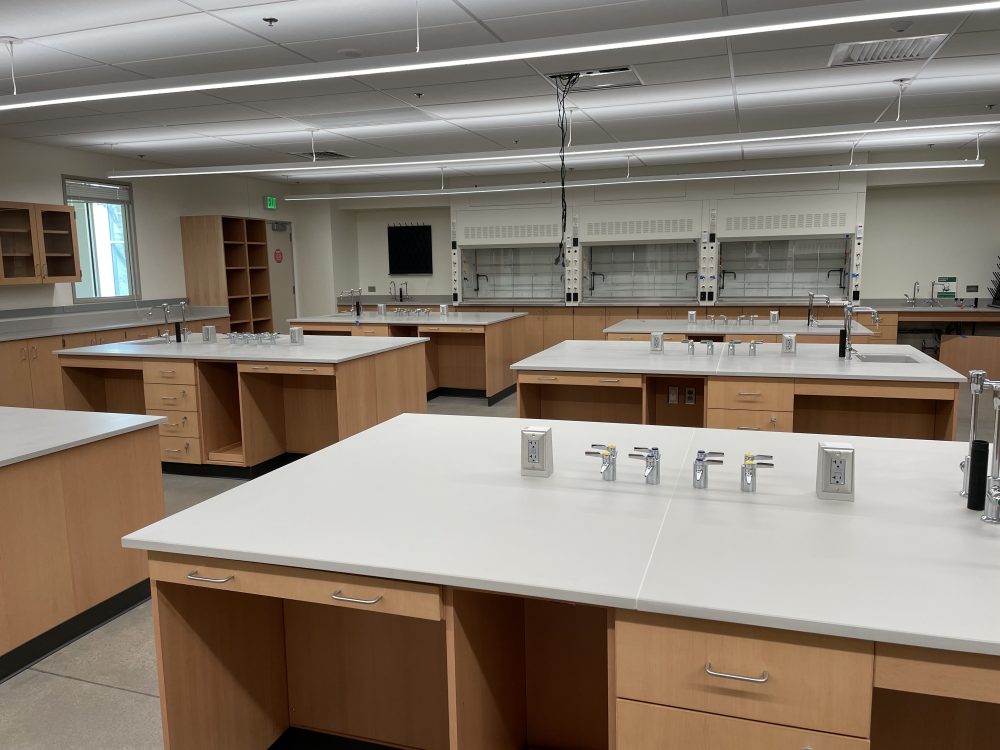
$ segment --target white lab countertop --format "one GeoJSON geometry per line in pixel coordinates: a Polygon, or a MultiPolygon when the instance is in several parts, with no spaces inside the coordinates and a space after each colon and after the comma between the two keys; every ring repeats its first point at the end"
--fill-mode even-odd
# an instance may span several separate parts
{"type": "MultiPolygon", "coordinates": [[[[604,334],[649,334],[657,331],[666,334],[684,334],[689,337],[712,335],[739,335],[743,341],[748,341],[760,336],[790,334],[816,336],[830,336],[835,342],[839,337],[839,333],[844,327],[841,321],[823,320],[809,328],[804,320],[787,320],[772,324],[769,320],[757,321],[753,326],[747,321],[740,325],[735,320],[711,322],[700,318],[696,323],[689,323],[685,320],[649,319],[622,320],[605,329],[604,334]]],[[[873,331],[855,321],[852,324],[852,335],[860,337],[874,336],[873,331]]]]}
{"type": "MultiPolygon", "coordinates": [[[[0,318],[0,342],[52,336],[159,325],[168,327],[173,331],[173,322],[181,320],[180,313],[175,309],[170,313],[170,324],[164,324],[162,312],[153,306],[153,315],[148,314],[150,307],[147,303],[138,305],[133,309],[94,311],[94,312],[78,311],[63,313],[0,318]]],[[[227,307],[190,307],[185,314],[188,322],[230,317],[227,307]]]]}
{"type": "Polygon", "coordinates": [[[988,594],[1000,585],[1000,527],[983,525],[958,493],[964,443],[795,434],[553,421],[555,474],[546,479],[520,477],[520,432],[527,420],[423,415],[403,415],[125,537],[125,547],[393,578],[890,642],[1000,655],[1000,599],[988,594]],[[856,502],[820,500],[814,495],[817,442],[828,439],[849,441],[857,449],[856,502]],[[756,495],[738,490],[739,456],[748,451],[773,454],[775,469],[761,469],[756,495]],[[712,467],[709,490],[691,489],[691,463],[697,449],[726,451],[725,465],[712,467]],[[620,448],[617,483],[600,481],[597,459],[583,455],[592,442],[616,442],[620,448]],[[644,484],[641,463],[624,456],[633,445],[656,445],[663,452],[660,486],[644,484]],[[414,450],[414,445],[435,445],[435,450],[414,450]]]}
{"type": "Polygon", "coordinates": [[[194,338],[190,341],[179,344],[173,341],[162,343],[122,342],[56,351],[59,356],[142,358],[155,359],[181,359],[223,361],[245,361],[285,363],[336,364],[427,342],[428,338],[408,337],[354,337],[306,336],[303,345],[291,345],[286,334],[277,343],[268,345],[231,344],[220,335],[218,343],[206,343],[194,338]]]}
{"type": "Polygon", "coordinates": [[[687,344],[665,342],[663,352],[651,352],[647,342],[599,341],[569,340],[513,364],[514,371],[547,371],[709,376],[839,379],[852,380],[888,380],[910,382],[966,382],[966,377],[910,346],[865,344],[861,349],[861,355],[894,355],[908,357],[916,361],[909,363],[864,362],[855,354],[852,360],[838,358],[836,344],[798,344],[796,354],[782,354],[780,344],[759,344],[757,357],[750,357],[748,343],[737,345],[737,355],[727,355],[727,343],[715,342],[713,354],[708,354],[705,344],[696,344],[695,355],[687,354],[687,344]]]}
{"type": "Polygon", "coordinates": [[[6,407],[0,407],[0,467],[18,463],[159,424],[165,421],[165,417],[107,413],[6,407]]]}
{"type": "Polygon", "coordinates": [[[357,321],[361,324],[379,324],[413,326],[487,326],[527,316],[527,313],[493,313],[471,312],[449,312],[448,316],[435,312],[429,315],[412,315],[400,314],[389,311],[384,315],[372,312],[363,312],[359,318],[350,313],[343,313],[322,316],[302,317],[289,320],[289,324],[295,326],[306,324],[353,324],[357,321]]]}

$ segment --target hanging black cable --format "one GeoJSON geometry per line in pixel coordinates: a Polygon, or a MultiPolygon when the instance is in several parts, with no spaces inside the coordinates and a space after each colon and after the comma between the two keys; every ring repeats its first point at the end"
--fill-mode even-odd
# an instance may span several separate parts
{"type": "Polygon", "coordinates": [[[566,105],[566,100],[571,90],[579,80],[579,73],[560,75],[556,80],[557,90],[557,121],[561,136],[559,157],[560,161],[561,217],[561,228],[559,252],[554,262],[555,265],[565,265],[565,239],[567,227],[567,217],[568,209],[566,184],[567,180],[566,151],[570,134],[566,105]]]}

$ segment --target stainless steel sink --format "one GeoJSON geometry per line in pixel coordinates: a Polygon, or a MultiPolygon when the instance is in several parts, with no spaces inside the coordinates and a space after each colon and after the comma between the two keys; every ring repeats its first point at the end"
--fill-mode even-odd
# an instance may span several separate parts
{"type": "Polygon", "coordinates": [[[871,354],[857,353],[856,358],[864,362],[895,364],[912,363],[918,363],[918,360],[906,355],[878,354],[871,354]]]}

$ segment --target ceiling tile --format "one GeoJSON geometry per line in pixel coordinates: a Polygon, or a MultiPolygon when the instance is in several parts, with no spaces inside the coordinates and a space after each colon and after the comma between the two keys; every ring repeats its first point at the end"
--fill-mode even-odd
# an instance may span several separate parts
{"type": "Polygon", "coordinates": [[[569,98],[572,105],[587,110],[634,105],[656,104],[662,106],[665,110],[686,111],[697,111],[706,107],[712,108],[711,100],[722,97],[732,98],[732,85],[729,78],[685,83],[641,86],[585,92],[571,93],[569,98]]]}
{"type": "Polygon", "coordinates": [[[731,43],[735,54],[819,46],[825,46],[830,50],[835,43],[867,41],[893,38],[899,36],[913,36],[952,32],[961,20],[951,15],[946,16],[930,16],[912,19],[914,23],[902,34],[892,31],[890,27],[891,21],[881,21],[838,25],[733,37],[731,43]]]}
{"type": "Polygon", "coordinates": [[[514,114],[545,113],[555,113],[555,101],[554,96],[537,96],[496,101],[472,102],[454,104],[436,105],[421,108],[427,112],[446,119],[503,116],[514,114]]]}
{"type": "MultiPolygon", "coordinates": [[[[142,76],[107,65],[92,65],[91,67],[30,76],[17,76],[19,93],[27,93],[102,84],[120,83],[142,79],[142,76]]],[[[41,119],[53,108],[48,107],[34,110],[36,118],[41,119]]],[[[10,92],[10,88],[0,81],[0,95],[5,95],[10,92]]]]}
{"type": "MultiPolygon", "coordinates": [[[[14,55],[15,71],[19,80],[23,76],[28,76],[91,67],[95,65],[94,61],[28,41],[14,46],[14,55]]],[[[0,78],[6,78],[9,83],[9,72],[10,58],[6,47],[1,47],[0,52],[0,78]]],[[[0,26],[0,34],[5,33],[1,31],[6,27],[0,26]]]]}
{"type": "MultiPolygon", "coordinates": [[[[388,120],[380,124],[377,117],[369,124],[365,124],[365,113],[353,113],[346,115],[321,116],[317,118],[305,120],[306,124],[340,133],[355,139],[381,138],[441,132],[455,128],[447,121],[432,118],[416,110],[411,110],[414,114],[419,115],[422,119],[408,122],[396,115],[391,116],[393,121],[388,120]]],[[[374,112],[378,115],[384,112],[396,112],[396,110],[374,112]]]]}
{"type": "Polygon", "coordinates": [[[711,135],[737,132],[737,124],[734,112],[730,109],[716,112],[668,117],[658,117],[615,119],[602,119],[597,122],[618,141],[646,140],[711,135]]]}
{"type": "MultiPolygon", "coordinates": [[[[101,114],[57,119],[42,121],[27,121],[0,126],[0,136],[11,137],[31,137],[83,133],[119,132],[131,128],[147,128],[148,124],[141,121],[101,114]]],[[[109,137],[106,142],[114,142],[109,137]]]]}
{"type": "MultiPolygon", "coordinates": [[[[258,5],[216,11],[215,16],[281,44],[337,37],[344,38],[416,28],[416,5],[413,0],[336,0],[295,0],[286,3],[258,5]],[[268,27],[261,19],[270,15],[279,19],[273,27],[268,27]]],[[[420,0],[420,25],[424,28],[468,21],[468,16],[450,0],[420,0]]]]}
{"type": "Polygon", "coordinates": [[[118,63],[119,67],[154,78],[224,72],[294,64],[301,64],[309,62],[301,56],[276,45],[268,45],[242,49],[154,59],[145,59],[118,63]]]}
{"type": "Polygon", "coordinates": [[[832,46],[823,45],[812,47],[804,47],[771,51],[763,51],[735,54],[733,62],[736,76],[760,75],[800,71],[826,70],[832,51],[832,46]]]}
{"type": "Polygon", "coordinates": [[[54,120],[66,120],[95,115],[95,111],[82,105],[59,105],[37,109],[12,110],[0,112],[0,124],[25,123],[33,123],[54,120]]]}
{"type": "Polygon", "coordinates": [[[634,66],[639,78],[647,85],[666,84],[727,78],[730,74],[729,61],[728,57],[724,55],[681,60],[661,61],[634,66]]]}
{"type": "Polygon", "coordinates": [[[167,17],[192,13],[191,6],[179,0],[103,0],[96,3],[91,0],[46,0],[42,11],[38,0],[3,0],[2,33],[26,39],[40,36],[167,17]]]}
{"type": "Polygon", "coordinates": [[[492,64],[486,67],[478,66],[464,66],[399,73],[390,73],[356,79],[376,89],[385,90],[404,88],[411,91],[420,89],[414,87],[482,81],[486,77],[492,80],[538,75],[526,62],[517,61],[513,62],[492,64]]]}
{"type": "Polygon", "coordinates": [[[154,124],[165,125],[193,125],[197,124],[242,121],[253,121],[266,119],[270,122],[274,122],[274,118],[265,113],[239,105],[226,103],[206,106],[188,107],[179,107],[168,109],[152,110],[134,114],[135,118],[154,124]]]}
{"type": "MultiPolygon", "coordinates": [[[[128,143],[152,140],[169,140],[182,138],[190,134],[181,129],[156,126],[138,127],[128,127],[134,123],[121,123],[118,130],[111,126],[96,130],[86,130],[72,131],[65,129],[59,132],[52,132],[55,128],[35,128],[32,134],[27,136],[30,140],[65,145],[93,145],[109,147],[114,146],[116,150],[128,143]]],[[[84,121],[89,118],[79,118],[84,121]]]]}
{"type": "Polygon", "coordinates": [[[139,113],[173,108],[184,109],[202,106],[210,106],[220,104],[219,100],[208,94],[192,92],[194,93],[170,94],[140,97],[104,100],[86,103],[88,107],[111,114],[122,114],[139,113]]]}
{"type": "Polygon", "coordinates": [[[419,134],[411,136],[389,138],[369,139],[368,142],[391,149],[399,153],[409,155],[420,155],[486,151],[495,149],[495,144],[479,136],[455,128],[449,132],[437,134],[419,134]]]}
{"type": "Polygon", "coordinates": [[[171,57],[261,46],[261,39],[205,14],[193,14],[150,21],[144,21],[90,30],[47,36],[36,40],[39,44],[106,63],[113,63],[171,57]]]}
{"type": "Polygon", "coordinates": [[[369,91],[349,94],[295,98],[255,102],[254,107],[279,116],[301,116],[383,109],[395,109],[403,106],[399,101],[382,93],[369,91]]]}
{"type": "Polygon", "coordinates": [[[744,132],[756,131],[777,130],[874,122],[885,108],[887,103],[882,101],[856,101],[824,104],[813,103],[808,105],[754,108],[741,106],[741,122],[744,132]]]}
{"type": "MultiPolygon", "coordinates": [[[[331,61],[347,59],[344,50],[358,51],[365,58],[414,52],[416,39],[414,31],[391,31],[355,37],[322,38],[302,42],[288,43],[286,47],[317,61],[331,61]]],[[[476,23],[469,22],[421,29],[421,49],[426,50],[450,49],[468,46],[495,43],[496,39],[476,23]]]]}
{"type": "Polygon", "coordinates": [[[199,123],[182,126],[188,132],[212,136],[233,136],[243,134],[285,132],[303,132],[302,124],[279,118],[264,118],[262,119],[199,123]]]}
{"type": "Polygon", "coordinates": [[[225,89],[212,92],[217,98],[233,102],[253,103],[253,102],[315,97],[322,97],[350,93],[369,92],[371,88],[352,79],[329,79],[331,80],[308,81],[278,84],[249,86],[225,89]]]}
{"type": "MultiPolygon", "coordinates": [[[[463,120],[465,128],[491,141],[501,148],[533,149],[540,148],[558,149],[560,142],[560,133],[554,119],[550,124],[543,126],[504,128],[481,128],[468,124],[476,122],[475,120],[463,120]]],[[[588,122],[573,122],[573,146],[580,146],[606,142],[610,140],[607,134],[596,124],[588,122]]]]}
{"type": "Polygon", "coordinates": [[[535,95],[542,96],[551,95],[554,102],[555,90],[547,81],[540,76],[535,75],[531,77],[498,79],[488,79],[477,82],[458,83],[421,87],[420,92],[422,96],[417,98],[413,89],[398,89],[385,91],[389,95],[418,104],[422,107],[466,102],[487,101],[535,95]]]}

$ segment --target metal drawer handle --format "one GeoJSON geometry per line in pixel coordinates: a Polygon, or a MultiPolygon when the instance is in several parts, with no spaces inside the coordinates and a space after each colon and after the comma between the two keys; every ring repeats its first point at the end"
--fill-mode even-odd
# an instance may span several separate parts
{"type": "Polygon", "coordinates": [[[169,397],[161,396],[161,400],[168,401],[176,401],[178,397],[169,397]]]}
{"type": "Polygon", "coordinates": [[[434,327],[436,328],[426,328],[423,330],[432,331],[439,331],[442,329],[434,327]]]}
{"type": "Polygon", "coordinates": [[[187,579],[193,581],[217,584],[221,584],[226,583],[234,579],[234,573],[224,578],[217,578],[203,577],[198,575],[198,570],[196,569],[187,574],[187,579]]]}
{"type": "Polygon", "coordinates": [[[176,374],[176,370],[160,370],[160,374],[164,376],[176,374]]]}
{"type": "Polygon", "coordinates": [[[360,599],[342,596],[342,590],[338,590],[331,595],[331,598],[337,601],[365,605],[375,605],[382,601],[383,595],[379,595],[373,599],[368,600],[364,599],[360,599]]]}
{"type": "Polygon", "coordinates": [[[301,372],[315,372],[317,368],[299,368],[300,373],[301,372]]]}
{"type": "Polygon", "coordinates": [[[705,666],[705,671],[707,675],[714,677],[739,681],[761,684],[768,682],[769,678],[769,674],[766,670],[762,672],[761,677],[754,677],[713,671],[710,660],[705,666]]]}
{"type": "Polygon", "coordinates": [[[619,379],[602,379],[598,382],[605,383],[618,383],[622,381],[619,379]]]}
{"type": "Polygon", "coordinates": [[[738,392],[737,396],[760,396],[763,394],[760,392],[738,392]]]}
{"type": "Polygon", "coordinates": [[[740,430],[759,431],[760,431],[761,427],[739,427],[736,429],[740,430]]]}
{"type": "Polygon", "coordinates": [[[251,366],[251,368],[249,369],[256,370],[266,370],[270,368],[267,366],[251,366]]]}
{"type": "Polygon", "coordinates": [[[538,382],[539,381],[554,381],[558,380],[558,378],[553,376],[541,376],[537,377],[538,382]]]}

